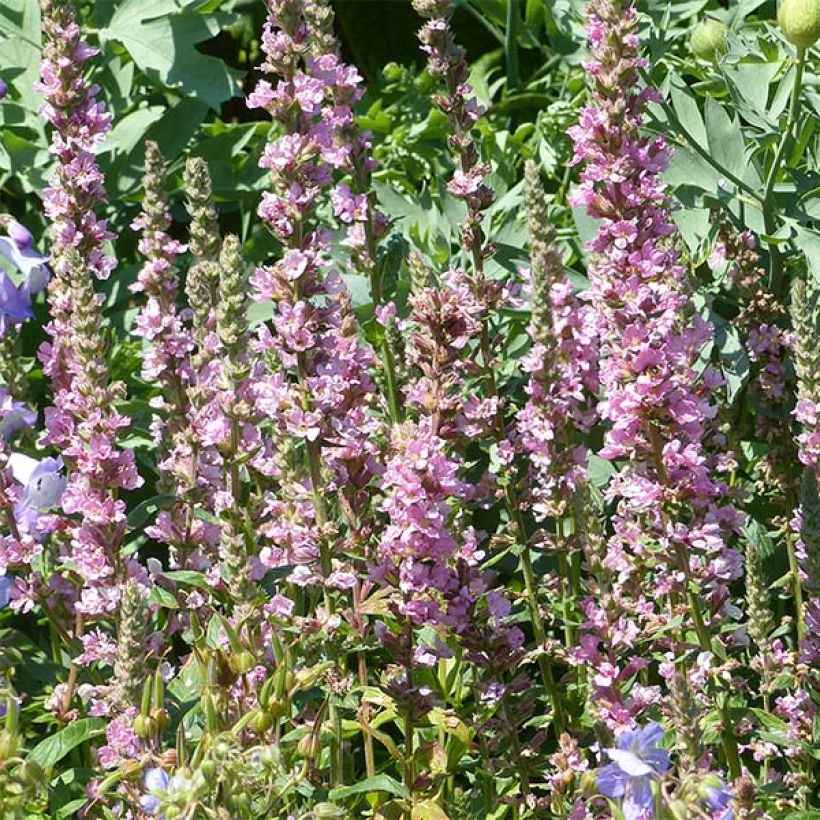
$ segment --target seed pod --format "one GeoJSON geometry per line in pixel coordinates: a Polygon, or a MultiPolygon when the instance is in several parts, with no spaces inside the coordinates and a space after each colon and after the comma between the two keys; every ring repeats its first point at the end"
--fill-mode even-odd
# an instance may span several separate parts
{"type": "Polygon", "coordinates": [[[820,36],[820,0],[783,0],[779,8],[777,20],[782,33],[788,41],[799,48],[806,49],[813,45],[820,36]]]}
{"type": "Polygon", "coordinates": [[[696,25],[690,36],[690,48],[693,55],[699,59],[712,62],[725,52],[727,47],[727,37],[728,29],[722,22],[709,18],[705,18],[696,25]]]}

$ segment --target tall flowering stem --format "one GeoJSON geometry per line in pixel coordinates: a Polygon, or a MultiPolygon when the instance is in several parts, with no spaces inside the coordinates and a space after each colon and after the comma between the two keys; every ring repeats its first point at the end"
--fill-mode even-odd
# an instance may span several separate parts
{"type": "Polygon", "coordinates": [[[820,534],[820,502],[817,495],[817,485],[820,478],[820,354],[818,350],[818,317],[816,289],[807,283],[804,275],[796,275],[792,288],[792,313],[794,332],[794,357],[797,376],[797,402],[794,414],[801,427],[797,440],[798,456],[805,469],[801,492],[800,504],[794,524],[799,536],[797,543],[790,542],[790,557],[802,658],[809,668],[815,668],[820,660],[820,534]],[[805,600],[803,594],[804,586],[807,593],[805,600]]]}
{"type": "Polygon", "coordinates": [[[477,302],[483,310],[480,338],[480,347],[488,394],[492,398],[497,391],[493,366],[488,322],[489,312],[496,304],[500,291],[498,284],[487,281],[484,262],[496,249],[486,241],[482,226],[484,212],[493,202],[493,191],[484,181],[491,167],[481,160],[479,149],[471,133],[473,127],[484,112],[467,81],[469,69],[463,48],[456,43],[448,21],[453,8],[450,0],[413,0],[414,9],[427,20],[419,33],[422,49],[428,56],[428,69],[431,75],[444,83],[444,93],[434,96],[434,102],[447,118],[451,128],[449,142],[456,159],[456,170],[448,185],[449,192],[466,204],[467,212],[461,231],[462,247],[471,256],[472,266],[470,282],[477,302]]]}
{"type": "MultiPolygon", "coordinates": [[[[575,163],[583,163],[581,182],[573,201],[600,222],[596,238],[590,243],[592,299],[601,319],[601,381],[605,396],[598,409],[608,427],[602,456],[625,461],[625,466],[611,483],[607,494],[618,501],[607,561],[617,561],[621,575],[639,606],[649,586],[668,593],[673,605],[683,584],[701,651],[712,652],[709,617],[702,612],[699,590],[706,590],[711,611],[719,610],[729,599],[728,583],[741,574],[741,557],[726,543],[738,525],[738,516],[730,501],[727,485],[713,476],[722,464],[707,448],[720,444],[710,423],[717,412],[709,397],[721,381],[709,367],[701,376],[695,368],[700,352],[713,329],[692,310],[691,285],[674,244],[676,231],[669,215],[667,191],[660,177],[669,155],[663,137],[645,137],[641,132],[644,105],[656,92],[638,87],[640,59],[635,7],[620,0],[591,0],[587,8],[591,58],[586,66],[590,82],[589,103],[571,133],[575,146],[575,163]],[[647,540],[656,543],[654,579],[649,581],[645,547],[647,540]]],[[[727,708],[721,708],[725,752],[733,777],[740,776],[740,762],[727,708]]]]}
{"type": "Polygon", "coordinates": [[[106,200],[104,182],[94,154],[110,129],[111,118],[103,103],[98,100],[99,88],[84,79],[85,63],[99,51],[83,41],[74,8],[68,0],[41,0],[44,43],[40,82],[36,88],[46,99],[41,114],[54,127],[50,149],[57,160],[54,175],[43,196],[45,213],[51,225],[50,233],[54,274],[48,290],[51,321],[49,328],[51,341],[40,350],[46,372],[56,388],[66,387],[69,379],[67,353],[62,347],[69,335],[66,326],[71,308],[67,285],[71,274],[69,251],[76,248],[80,262],[96,278],[107,279],[115,264],[115,259],[106,252],[104,243],[112,237],[105,220],[98,216],[95,209],[106,200]]]}
{"type": "MultiPolygon", "coordinates": [[[[59,159],[51,187],[45,191],[46,214],[51,222],[55,274],[48,289],[53,320],[48,329],[52,341],[40,352],[54,389],[54,405],[46,410],[47,443],[59,448],[70,470],[68,486],[62,497],[62,509],[68,519],[70,538],[67,550],[58,557],[58,566],[82,586],[76,604],[78,636],[87,618],[114,614],[121,596],[118,584],[130,571],[119,551],[126,527],[126,506],[117,493],[141,485],[131,450],[121,450],[116,443],[117,432],[131,422],[114,408],[124,395],[124,384],[109,382],[104,337],[99,331],[103,297],[94,293],[94,278],[107,278],[115,262],[103,252],[102,242],[109,237],[104,221],[97,218],[93,208],[106,198],[94,151],[108,129],[109,119],[97,97],[98,88],[85,82],[81,66],[95,52],[82,42],[72,6],[58,0],[43,0],[43,23],[46,36],[40,89],[46,97],[45,116],[53,126],[52,149],[59,159]]],[[[73,664],[63,707],[69,706],[78,667],[73,664]]]]}
{"type": "MultiPolygon", "coordinates": [[[[361,98],[361,76],[332,53],[319,54],[310,29],[304,0],[271,0],[261,44],[266,57],[261,69],[274,80],[262,79],[246,101],[251,108],[263,108],[284,127],[284,133],[267,145],[259,164],[271,172],[272,190],[265,192],[258,212],[283,249],[280,260],[257,269],[250,280],[254,299],[275,301],[273,326],[261,328],[257,347],[276,369],[258,388],[260,410],[271,419],[278,436],[292,436],[304,449],[307,473],[304,482],[288,482],[285,503],[292,513],[292,536],[300,541],[301,562],[318,557],[319,581],[323,584],[326,612],[332,615],[335,605],[329,589],[343,577],[334,572],[333,540],[336,533],[327,492],[338,492],[342,509],[352,524],[367,496],[360,491],[371,479],[375,470],[377,420],[368,412],[376,396],[368,371],[373,361],[372,353],[359,344],[347,294],[337,275],[326,274],[329,236],[316,221],[315,212],[322,193],[331,188],[335,175],[348,169],[354,148],[344,135],[353,122],[353,105],[361,98]]],[[[331,749],[331,780],[337,783],[342,771],[340,726],[337,709],[331,700],[334,739],[331,749]]],[[[268,554],[273,561],[283,551],[278,546],[268,554]]]]}

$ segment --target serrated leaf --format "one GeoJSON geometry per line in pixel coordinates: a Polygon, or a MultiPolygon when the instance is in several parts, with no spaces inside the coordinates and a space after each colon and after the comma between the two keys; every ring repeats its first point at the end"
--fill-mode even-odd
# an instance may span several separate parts
{"type": "Polygon", "coordinates": [[[88,740],[104,733],[106,722],[100,718],[83,718],[70,724],[50,737],[42,741],[29,753],[28,758],[44,768],[52,767],[73,749],[88,740]]]}

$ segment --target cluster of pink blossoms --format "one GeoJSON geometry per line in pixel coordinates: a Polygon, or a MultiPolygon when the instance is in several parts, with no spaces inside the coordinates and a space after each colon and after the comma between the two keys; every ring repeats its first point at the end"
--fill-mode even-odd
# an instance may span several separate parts
{"type": "MultiPolygon", "coordinates": [[[[658,616],[647,590],[664,595],[683,588],[689,579],[697,578],[707,597],[707,622],[729,602],[728,583],[740,575],[742,559],[727,541],[738,526],[738,514],[729,502],[727,485],[713,476],[721,470],[721,460],[707,449],[720,443],[711,424],[717,412],[711,397],[721,381],[710,367],[699,373],[696,365],[701,351],[713,329],[693,311],[687,273],[674,246],[676,231],[669,217],[667,192],[660,176],[667,164],[668,151],[662,137],[646,137],[641,132],[643,105],[655,96],[652,89],[639,90],[639,58],[635,8],[615,0],[593,0],[588,7],[588,29],[591,57],[585,66],[591,81],[590,102],[570,132],[575,144],[574,162],[583,164],[581,182],[572,200],[599,221],[597,237],[590,243],[592,303],[599,314],[601,341],[600,378],[605,397],[597,410],[608,425],[602,457],[626,460],[623,468],[611,481],[607,495],[618,502],[604,565],[617,577],[620,602],[642,626],[632,625],[633,638],[622,637],[621,647],[633,647],[638,634],[658,616]]],[[[624,678],[614,656],[619,644],[609,641],[606,682],[624,678]]],[[[610,703],[609,718],[618,726],[625,717],[610,703]]],[[[602,701],[610,701],[613,690],[608,685],[602,701]]]]}
{"type": "Polygon", "coordinates": [[[59,159],[51,187],[44,192],[45,211],[52,224],[54,276],[48,288],[53,320],[47,329],[52,341],[41,348],[41,357],[54,387],[54,406],[46,410],[46,443],[58,448],[69,469],[69,481],[61,502],[69,534],[68,551],[60,557],[65,569],[77,576],[83,586],[76,610],[89,616],[113,611],[118,601],[118,586],[112,582],[126,571],[118,550],[125,531],[125,504],[116,492],[135,488],[142,483],[135,466],[133,452],[120,449],[115,441],[119,430],[131,424],[114,406],[123,397],[124,385],[108,383],[105,353],[97,322],[102,296],[93,294],[93,277],[107,278],[115,261],[104,253],[103,242],[110,237],[104,221],[95,216],[95,206],[106,198],[94,151],[109,129],[110,118],[97,98],[99,89],[84,80],[82,66],[95,51],[82,42],[72,8],[58,0],[43,3],[43,21],[46,37],[40,89],[46,98],[44,114],[53,127],[52,149],[59,159]]]}
{"type": "MultiPolygon", "coordinates": [[[[303,445],[308,463],[308,477],[289,485],[286,498],[275,501],[276,515],[266,533],[277,545],[263,552],[263,562],[272,567],[295,558],[300,563],[311,563],[320,557],[320,544],[329,537],[321,500],[321,470],[330,470],[328,489],[344,491],[350,527],[358,528],[364,488],[378,470],[376,435],[380,424],[369,411],[377,397],[368,371],[373,363],[373,353],[358,341],[350,300],[338,275],[327,272],[330,235],[314,223],[313,214],[323,191],[329,191],[333,208],[343,223],[363,221],[367,203],[344,183],[336,183],[333,176],[353,172],[352,160],[361,152],[361,144],[347,140],[353,121],[352,107],[362,95],[360,74],[332,53],[322,53],[306,22],[304,3],[299,0],[272,1],[261,44],[266,55],[263,71],[278,78],[273,82],[263,78],[248,98],[248,107],[266,109],[276,121],[289,123],[285,133],[267,145],[259,164],[271,172],[272,190],[264,193],[258,212],[283,247],[282,257],[272,265],[258,267],[250,281],[257,301],[273,300],[276,306],[271,325],[260,329],[256,349],[277,365],[274,371],[255,382],[257,411],[273,422],[277,448],[287,436],[303,445]],[[284,524],[289,534],[279,532],[284,524]]],[[[326,554],[321,568],[326,576],[331,569],[326,554]]],[[[288,478],[275,470],[284,485],[288,478]]]]}

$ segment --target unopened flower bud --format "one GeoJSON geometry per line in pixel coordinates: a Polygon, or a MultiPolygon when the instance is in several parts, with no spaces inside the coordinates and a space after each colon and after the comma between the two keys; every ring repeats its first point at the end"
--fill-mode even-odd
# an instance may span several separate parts
{"type": "Polygon", "coordinates": [[[157,722],[152,716],[140,714],[134,720],[133,727],[136,734],[143,740],[147,740],[153,737],[157,734],[158,726],[157,722]]]}
{"type": "Polygon", "coordinates": [[[777,20],[784,37],[791,43],[799,48],[808,48],[814,44],[820,36],[820,2],[816,0],[783,0],[779,8],[777,20]]]}
{"type": "Polygon", "coordinates": [[[20,739],[18,735],[7,730],[0,731],[0,762],[4,762],[13,758],[18,754],[20,747],[20,739]]]}
{"type": "Polygon", "coordinates": [[[319,739],[312,733],[311,733],[301,738],[297,745],[297,751],[299,755],[307,759],[311,759],[315,758],[319,750],[319,739]]]}
{"type": "Polygon", "coordinates": [[[696,58],[707,61],[713,61],[726,51],[728,30],[725,24],[710,18],[705,18],[695,26],[690,35],[690,47],[693,54],[696,58]]]}
{"type": "Polygon", "coordinates": [[[161,732],[165,730],[170,723],[170,717],[166,709],[162,708],[155,708],[151,713],[151,717],[155,722],[158,731],[161,732]]]}
{"type": "Polygon", "coordinates": [[[232,653],[228,659],[228,663],[232,671],[238,675],[245,674],[253,669],[256,663],[253,653],[246,650],[236,653],[232,653]]]}
{"type": "Polygon", "coordinates": [[[263,733],[269,730],[273,724],[273,718],[267,711],[259,710],[254,716],[251,721],[251,725],[253,726],[254,730],[260,733],[263,733]]]}

